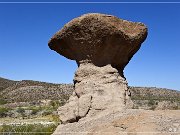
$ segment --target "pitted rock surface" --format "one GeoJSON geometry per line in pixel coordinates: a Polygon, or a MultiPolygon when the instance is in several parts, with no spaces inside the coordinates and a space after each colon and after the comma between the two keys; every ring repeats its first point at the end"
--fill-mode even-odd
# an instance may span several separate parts
{"type": "Polygon", "coordinates": [[[59,31],[53,36],[49,42],[49,47],[53,50],[71,60],[75,60],[79,63],[90,62],[98,66],[104,66],[110,64],[120,70],[124,70],[123,69],[132,57],[140,47],[141,44],[145,39],[147,35],[147,29],[145,25],[141,23],[134,23],[129,21],[123,20],[111,15],[99,14],[86,14],[82,16],[74,19],[68,23],[59,31]]]}
{"type": "Polygon", "coordinates": [[[77,60],[78,68],[75,74],[74,83],[75,89],[73,94],[66,105],[58,109],[58,112],[63,123],[75,122],[84,117],[89,117],[97,115],[103,111],[111,110],[114,108],[119,108],[121,109],[129,107],[133,104],[130,99],[130,92],[128,88],[127,82],[123,74],[124,67],[125,67],[133,56],[139,49],[142,42],[146,39],[147,35],[147,28],[144,24],[140,23],[136,23],[120,19],[115,16],[95,13],[90,14],[86,14],[80,17],[74,19],[68,23],[59,31],[51,38],[48,44],[50,48],[60,54],[67,58],[73,60],[77,60]]]}

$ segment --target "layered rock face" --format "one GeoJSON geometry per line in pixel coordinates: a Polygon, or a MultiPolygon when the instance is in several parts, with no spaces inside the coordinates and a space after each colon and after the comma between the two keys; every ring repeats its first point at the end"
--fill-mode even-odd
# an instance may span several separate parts
{"type": "Polygon", "coordinates": [[[116,108],[120,108],[122,109],[131,106],[130,91],[128,91],[128,87],[127,82],[123,74],[123,70],[133,56],[139,49],[142,42],[146,39],[147,33],[147,29],[145,25],[141,23],[136,23],[123,20],[111,15],[99,14],[86,14],[82,16],[74,19],[68,23],[59,31],[51,38],[48,44],[50,48],[60,54],[67,58],[73,60],[77,60],[78,68],[75,74],[74,83],[75,89],[73,94],[66,105],[58,109],[58,112],[63,123],[78,121],[81,117],[92,116],[96,115],[104,110],[116,108]]]}

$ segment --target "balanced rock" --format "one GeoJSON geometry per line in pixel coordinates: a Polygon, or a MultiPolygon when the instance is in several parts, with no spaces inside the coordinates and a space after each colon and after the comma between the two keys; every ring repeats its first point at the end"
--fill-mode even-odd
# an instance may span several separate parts
{"type": "Polygon", "coordinates": [[[98,114],[104,111],[109,109],[118,108],[122,109],[130,106],[131,102],[130,97],[130,92],[128,88],[127,82],[123,74],[123,70],[133,56],[139,49],[142,42],[146,39],[147,35],[147,29],[145,25],[141,23],[136,23],[120,19],[114,16],[104,14],[93,13],[89,14],[86,14],[80,17],[74,19],[68,23],[59,31],[51,38],[48,44],[50,48],[60,54],[69,59],[77,61],[78,68],[75,74],[74,82],[75,88],[74,92],[67,103],[63,106],[58,109],[58,112],[63,123],[74,122],[84,117],[93,116],[98,114]]]}

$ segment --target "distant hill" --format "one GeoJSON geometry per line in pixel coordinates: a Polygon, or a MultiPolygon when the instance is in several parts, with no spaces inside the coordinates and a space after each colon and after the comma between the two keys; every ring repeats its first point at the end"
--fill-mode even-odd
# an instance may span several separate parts
{"type": "Polygon", "coordinates": [[[0,77],[0,92],[4,89],[10,86],[11,86],[17,82],[15,81],[14,81],[6,79],[0,77]]]}
{"type": "Polygon", "coordinates": [[[132,96],[132,99],[137,100],[135,99],[141,100],[139,99],[144,100],[144,99],[148,100],[152,99],[157,100],[180,100],[180,91],[163,88],[149,87],[130,87],[131,92],[132,96]]]}
{"type": "Polygon", "coordinates": [[[149,109],[153,110],[156,109],[163,110],[165,109],[176,110],[180,109],[180,91],[163,88],[149,87],[130,87],[131,95],[132,93],[131,99],[133,100],[134,104],[134,109],[139,109],[137,108],[144,109],[149,109]]]}
{"type": "Polygon", "coordinates": [[[48,99],[52,100],[56,100],[60,99],[67,100],[72,93],[73,89],[73,85],[71,84],[56,84],[43,82],[37,81],[28,80],[16,81],[9,80],[1,78],[0,83],[1,90],[0,93],[0,97],[7,100],[9,102],[30,102],[35,101],[48,99]]]}
{"type": "MultiPolygon", "coordinates": [[[[73,91],[73,84],[56,84],[37,81],[27,80],[18,81],[14,81],[2,78],[0,78],[0,97],[8,101],[9,102],[35,102],[41,100],[48,100],[46,99],[53,100],[62,100],[60,101],[66,102],[73,91]]],[[[158,104],[158,102],[165,101],[177,102],[176,103],[177,106],[180,106],[180,91],[173,90],[169,89],[150,87],[129,87],[131,92],[133,102],[135,103],[135,108],[148,108],[148,105],[151,105],[151,107],[158,104]]]]}

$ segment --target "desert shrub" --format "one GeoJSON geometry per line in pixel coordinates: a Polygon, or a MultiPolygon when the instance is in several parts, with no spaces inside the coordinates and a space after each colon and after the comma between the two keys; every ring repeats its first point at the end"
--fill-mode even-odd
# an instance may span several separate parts
{"type": "Polygon", "coordinates": [[[32,115],[34,115],[41,111],[42,110],[41,106],[39,107],[31,107],[30,110],[32,110],[32,115]]]}
{"type": "Polygon", "coordinates": [[[7,103],[7,101],[3,99],[0,99],[0,105],[3,105],[7,103]]]}
{"type": "Polygon", "coordinates": [[[51,102],[50,100],[50,104],[54,109],[57,105],[56,102],[52,100],[51,102]]]}
{"type": "Polygon", "coordinates": [[[16,135],[24,134],[29,135],[49,135],[53,133],[57,126],[57,124],[41,125],[43,124],[31,124],[25,125],[26,124],[22,125],[4,125],[0,126],[0,132],[4,133],[3,134],[3,135],[7,135],[11,134],[16,135]]]}
{"type": "Polygon", "coordinates": [[[8,111],[9,111],[9,109],[4,107],[0,107],[0,117],[5,117],[6,116],[8,111]]]}
{"type": "Polygon", "coordinates": [[[56,100],[53,101],[53,99],[50,103],[50,104],[53,108],[53,109],[57,110],[58,107],[61,106],[62,103],[60,101],[56,100]]]}
{"type": "Polygon", "coordinates": [[[174,105],[173,110],[178,110],[179,109],[178,105],[176,106],[175,107],[174,105]]]}
{"type": "Polygon", "coordinates": [[[52,115],[52,120],[57,123],[60,123],[60,120],[59,115],[52,115]]]}
{"type": "Polygon", "coordinates": [[[25,109],[20,107],[16,110],[16,111],[21,114],[25,113],[25,109]]]}
{"type": "Polygon", "coordinates": [[[153,110],[155,110],[156,106],[154,105],[153,105],[148,109],[153,110]]]}
{"type": "Polygon", "coordinates": [[[132,109],[138,109],[140,108],[136,105],[133,105],[132,109]]]}
{"type": "Polygon", "coordinates": [[[39,111],[40,113],[38,114],[42,114],[40,115],[44,116],[52,114],[53,110],[54,111],[58,109],[54,108],[56,106],[53,102],[53,105],[43,106],[33,106],[25,108],[28,110],[32,110],[31,114],[34,115],[36,115],[39,111]]]}
{"type": "Polygon", "coordinates": [[[53,111],[54,110],[46,109],[48,110],[44,110],[42,114],[42,116],[51,115],[53,111]]]}
{"type": "Polygon", "coordinates": [[[34,115],[35,115],[40,111],[37,109],[33,109],[31,114],[34,115]]]}
{"type": "Polygon", "coordinates": [[[61,106],[63,106],[69,98],[70,96],[67,94],[63,94],[61,97],[61,106]]]}
{"type": "Polygon", "coordinates": [[[154,100],[152,99],[151,98],[148,102],[148,106],[152,106],[156,104],[154,100]]]}
{"type": "Polygon", "coordinates": [[[63,98],[60,102],[60,106],[66,105],[64,104],[66,103],[68,99],[63,100],[63,98]]]}

